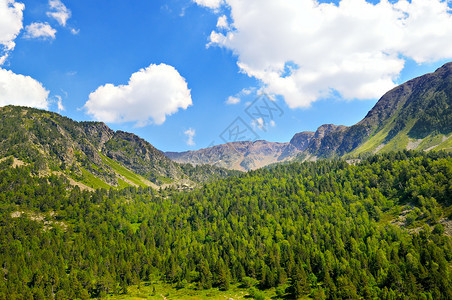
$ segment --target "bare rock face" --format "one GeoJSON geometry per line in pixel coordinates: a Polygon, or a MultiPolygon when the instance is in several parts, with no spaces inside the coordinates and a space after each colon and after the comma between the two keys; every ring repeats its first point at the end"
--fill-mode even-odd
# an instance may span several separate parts
{"type": "Polygon", "coordinates": [[[102,149],[103,145],[108,141],[114,136],[114,131],[109,128],[105,123],[101,122],[83,122],[81,123],[85,132],[87,136],[91,137],[93,141],[93,144],[96,145],[98,150],[102,149]]]}
{"type": "Polygon", "coordinates": [[[311,140],[314,136],[315,133],[310,131],[304,131],[294,135],[290,141],[290,145],[291,144],[299,150],[302,151],[306,150],[311,140]]]}

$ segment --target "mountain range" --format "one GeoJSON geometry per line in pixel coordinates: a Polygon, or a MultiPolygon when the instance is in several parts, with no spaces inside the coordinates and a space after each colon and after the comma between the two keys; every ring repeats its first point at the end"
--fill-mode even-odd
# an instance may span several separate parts
{"type": "Polygon", "coordinates": [[[295,134],[288,143],[276,143],[264,141],[242,141],[229,143],[195,151],[177,152],[165,152],[166,156],[179,163],[190,163],[196,165],[209,164],[225,168],[245,171],[260,168],[275,163],[294,161],[312,160],[335,157],[356,158],[363,157],[376,153],[387,152],[395,150],[448,150],[452,149],[452,139],[450,139],[452,130],[452,62],[444,65],[434,72],[413,79],[394,88],[383,95],[376,104],[361,121],[352,126],[348,126],[328,124],[322,125],[314,132],[306,131],[295,134]]]}
{"type": "Polygon", "coordinates": [[[159,187],[173,186],[183,189],[191,188],[209,181],[234,175],[239,171],[247,171],[282,162],[313,160],[320,158],[344,157],[348,159],[365,157],[374,153],[407,149],[430,150],[450,150],[452,146],[451,132],[452,128],[452,63],[448,63],[432,73],[411,80],[386,93],[360,122],[350,127],[330,124],[321,125],[315,132],[306,131],[295,134],[289,142],[279,143],[264,141],[238,141],[195,151],[163,153],[148,142],[132,133],[112,130],[102,122],[77,122],[53,112],[26,107],[8,106],[0,107],[0,160],[12,157],[16,164],[32,164],[37,175],[60,174],[74,184],[86,189],[107,188],[119,188],[128,186],[159,187]]]}

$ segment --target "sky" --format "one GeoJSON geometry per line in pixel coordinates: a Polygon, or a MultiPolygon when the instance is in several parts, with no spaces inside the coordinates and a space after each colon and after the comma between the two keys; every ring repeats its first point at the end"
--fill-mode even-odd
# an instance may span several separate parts
{"type": "Polygon", "coordinates": [[[343,0],[339,1],[273,0],[42,0],[26,1],[0,0],[0,106],[11,104],[41,108],[56,112],[78,121],[102,121],[115,130],[133,132],[163,151],[177,151],[194,150],[233,141],[263,139],[275,142],[288,142],[296,132],[313,131],[322,124],[352,125],[362,119],[384,93],[397,85],[415,77],[433,71],[452,59],[452,2],[436,0],[386,1],[343,0]]]}

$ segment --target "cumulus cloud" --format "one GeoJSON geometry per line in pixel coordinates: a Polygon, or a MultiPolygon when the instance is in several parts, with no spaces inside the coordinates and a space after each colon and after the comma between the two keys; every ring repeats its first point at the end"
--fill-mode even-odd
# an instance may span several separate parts
{"type": "Polygon", "coordinates": [[[35,22],[25,27],[25,32],[24,37],[27,38],[40,38],[45,39],[49,38],[51,39],[55,39],[56,30],[51,27],[48,23],[41,23],[35,22]]]}
{"type": "Polygon", "coordinates": [[[116,86],[112,84],[105,84],[89,95],[89,99],[84,106],[88,114],[99,120],[112,123],[135,122],[137,126],[144,126],[150,123],[161,124],[166,120],[166,116],[176,113],[180,109],[185,109],[192,104],[191,94],[188,88],[185,80],[174,67],[164,64],[157,65],[151,64],[150,66],[131,75],[128,84],[116,86]]]}
{"type": "Polygon", "coordinates": [[[45,109],[48,109],[49,104],[48,97],[49,92],[42,85],[42,84],[31,77],[13,73],[12,71],[0,68],[0,106],[11,105],[16,105],[27,106],[45,109]]]}
{"type": "Polygon", "coordinates": [[[12,0],[0,0],[0,65],[4,64],[4,63],[8,56],[10,51],[14,49],[15,45],[14,41],[22,28],[23,28],[23,10],[25,9],[25,5],[21,3],[16,2],[12,0]]]}
{"type": "Polygon", "coordinates": [[[219,17],[217,23],[217,28],[221,28],[228,29],[229,27],[228,20],[227,22],[227,17],[224,15],[223,15],[219,17]]]}
{"type": "Polygon", "coordinates": [[[65,27],[68,19],[71,17],[71,11],[59,0],[49,0],[49,6],[51,10],[51,11],[47,12],[48,16],[55,19],[61,26],[65,27]]]}
{"type": "Polygon", "coordinates": [[[195,3],[201,6],[206,7],[212,9],[217,9],[223,4],[223,0],[193,0],[195,3]]]}
{"type": "Polygon", "coordinates": [[[240,98],[233,96],[229,96],[225,103],[228,104],[230,104],[231,105],[240,103],[241,99],[240,101],[240,98]]]}
{"type": "Polygon", "coordinates": [[[194,146],[195,145],[194,138],[196,134],[196,131],[194,129],[190,128],[188,130],[184,131],[185,136],[186,134],[187,139],[186,144],[190,146],[194,146]]]}
{"type": "MultiPolygon", "coordinates": [[[[209,44],[227,48],[238,56],[238,65],[242,72],[261,81],[267,93],[282,95],[290,108],[307,107],[314,101],[329,96],[335,91],[339,93],[346,99],[375,99],[394,86],[407,58],[419,63],[431,62],[452,57],[452,16],[447,2],[439,0],[419,0],[391,2],[383,0],[376,4],[372,4],[363,0],[341,0],[338,5],[331,3],[319,3],[314,0],[288,0],[284,1],[264,0],[224,0],[223,4],[229,6],[231,22],[226,32],[224,26],[211,32],[209,44]]],[[[214,1],[213,8],[221,5],[221,1],[214,1]]],[[[195,1],[200,5],[210,7],[203,1],[195,1]]]]}

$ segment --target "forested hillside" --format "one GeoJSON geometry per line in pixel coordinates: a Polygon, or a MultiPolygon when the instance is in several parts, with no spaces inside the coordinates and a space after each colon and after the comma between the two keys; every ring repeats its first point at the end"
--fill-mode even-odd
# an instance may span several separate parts
{"type": "Polygon", "coordinates": [[[238,173],[209,165],[198,166],[194,167],[188,164],[178,164],[165,157],[163,153],[144,140],[134,134],[121,131],[114,131],[101,122],[77,122],[52,112],[32,108],[15,106],[0,107],[0,159],[11,156],[26,164],[30,164],[42,174],[52,173],[61,174],[89,188],[102,188],[135,186],[151,187],[186,184],[192,186],[219,178],[223,178],[238,173]]]}
{"type": "Polygon", "coordinates": [[[279,296],[285,298],[311,297],[318,299],[452,299],[452,245],[450,235],[452,180],[452,157],[445,152],[423,153],[406,151],[372,156],[353,166],[341,160],[298,163],[259,170],[206,184],[201,188],[189,193],[168,189],[157,192],[150,188],[101,189],[91,192],[71,186],[65,178],[54,175],[40,178],[30,166],[12,167],[13,158],[0,162],[0,260],[1,266],[0,299],[84,299],[128,292],[128,287],[156,276],[175,285],[204,289],[216,287],[228,290],[230,283],[239,283],[257,298],[261,297],[258,291],[276,287],[279,296]]]}

